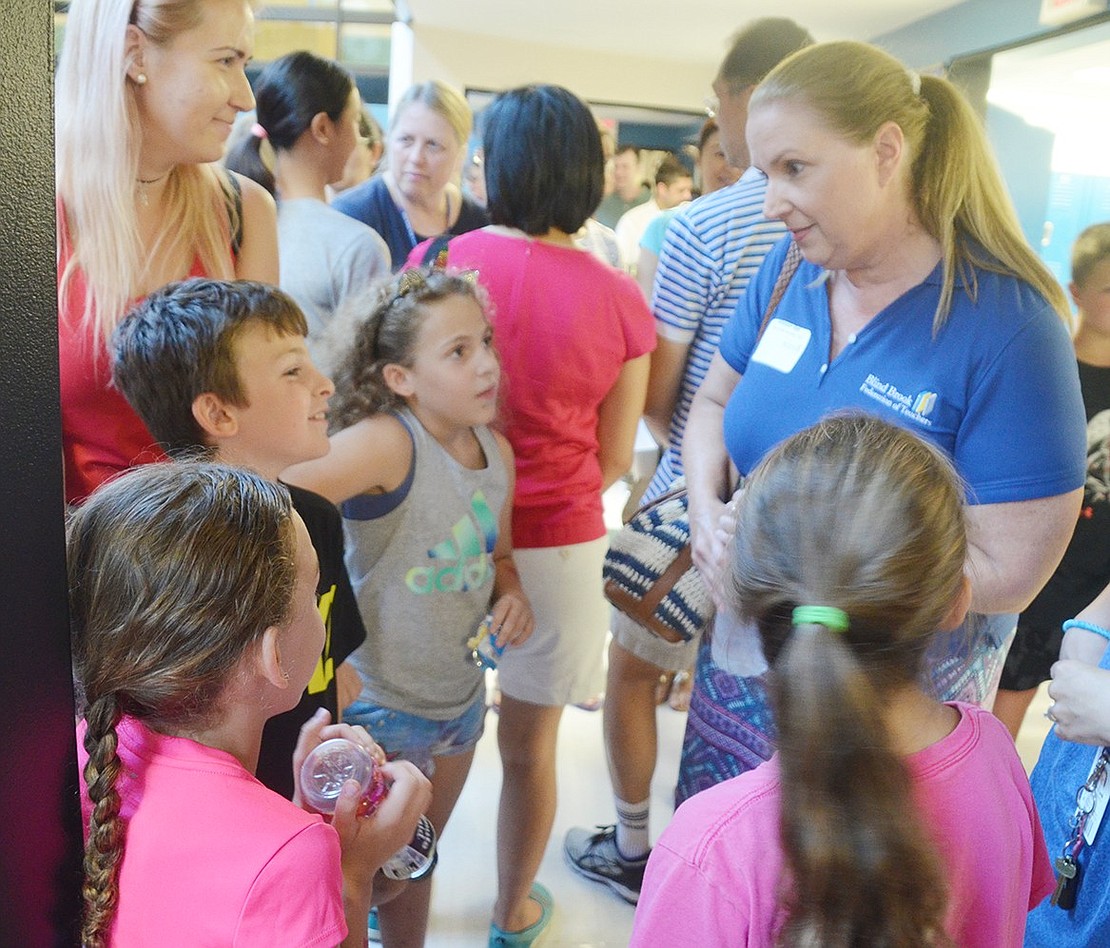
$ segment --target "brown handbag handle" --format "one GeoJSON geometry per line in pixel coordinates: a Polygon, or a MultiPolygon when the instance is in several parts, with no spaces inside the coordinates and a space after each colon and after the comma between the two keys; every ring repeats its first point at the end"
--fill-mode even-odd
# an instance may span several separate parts
{"type": "Polygon", "coordinates": [[[773,288],[772,293],[762,319],[756,338],[757,345],[760,340],[790,282],[797,270],[802,259],[802,255],[798,244],[792,239],[788,251],[773,288]]]}
{"type": "Polygon", "coordinates": [[[649,615],[653,614],[663,599],[671,590],[675,584],[692,566],[692,548],[688,543],[681,548],[676,557],[659,578],[647,592],[641,601],[643,610],[649,615]]]}

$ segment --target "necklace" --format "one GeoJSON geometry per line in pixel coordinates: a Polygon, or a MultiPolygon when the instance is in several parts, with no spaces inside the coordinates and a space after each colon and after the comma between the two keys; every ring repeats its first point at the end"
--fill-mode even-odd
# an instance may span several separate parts
{"type": "Polygon", "coordinates": [[[147,179],[137,178],[136,181],[139,201],[144,208],[149,207],[149,198],[148,187],[158,183],[163,180],[168,176],[168,172],[153,179],[147,179]]]}

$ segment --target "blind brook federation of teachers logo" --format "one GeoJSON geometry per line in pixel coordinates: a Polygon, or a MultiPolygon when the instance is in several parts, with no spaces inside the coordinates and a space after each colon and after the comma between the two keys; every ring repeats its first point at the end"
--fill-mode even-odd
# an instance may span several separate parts
{"type": "Polygon", "coordinates": [[[893,383],[884,381],[873,373],[868,375],[859,390],[863,394],[877,401],[888,408],[924,427],[931,427],[933,423],[929,417],[935,408],[937,400],[937,392],[923,391],[915,395],[902,392],[893,383]]]}
{"type": "Polygon", "coordinates": [[[493,571],[491,556],[497,539],[497,523],[482,491],[476,491],[471,500],[471,513],[463,517],[453,526],[450,537],[428,551],[429,565],[415,566],[408,570],[405,577],[406,586],[413,592],[420,595],[449,592],[464,592],[479,588],[492,581],[493,571]]]}

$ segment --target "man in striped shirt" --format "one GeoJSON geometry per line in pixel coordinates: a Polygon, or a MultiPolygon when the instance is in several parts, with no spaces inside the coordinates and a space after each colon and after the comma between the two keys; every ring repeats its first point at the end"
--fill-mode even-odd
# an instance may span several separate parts
{"type": "MultiPolygon", "coordinates": [[[[658,341],[652,360],[645,419],[653,435],[666,449],[642,500],[647,501],[668,489],[682,472],[681,447],[690,404],[716,350],[721,330],[768,251],[787,232],[782,224],[764,219],[762,209],[766,186],[762,173],[749,168],[735,184],[700,198],[679,213],[667,228],[652,297],[658,341]]],[[[655,688],[661,674],[689,669],[696,657],[698,640],[676,644],[664,641],[614,609],[604,720],[605,740],[618,823],[595,831],[573,827],[563,845],[571,866],[583,876],[607,885],[627,902],[636,904],[650,846],[649,823],[650,790],[656,759],[655,688]]],[[[783,58],[814,40],[805,30],[786,18],[757,19],[737,34],[714,82],[715,98],[707,102],[708,111],[717,119],[722,147],[731,165],[745,169],[749,164],[745,135],[748,102],[756,84],[783,58]]]]}

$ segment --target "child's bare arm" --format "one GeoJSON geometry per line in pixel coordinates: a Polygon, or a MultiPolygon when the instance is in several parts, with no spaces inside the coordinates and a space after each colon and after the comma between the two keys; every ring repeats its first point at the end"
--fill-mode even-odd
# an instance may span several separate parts
{"type": "Polygon", "coordinates": [[[507,498],[500,513],[498,538],[493,553],[495,573],[493,588],[491,614],[491,629],[499,646],[509,646],[521,644],[531,635],[534,627],[534,619],[530,605],[522,587],[512,555],[511,513],[515,488],[515,471],[513,453],[508,441],[500,433],[495,433],[508,476],[507,498]]]}
{"type": "Polygon", "coordinates": [[[348,661],[344,661],[335,670],[337,694],[337,705],[340,712],[358,699],[362,688],[362,681],[357,669],[348,661]]]}
{"type": "Polygon", "coordinates": [[[371,816],[363,818],[357,816],[360,800],[357,783],[350,781],[343,787],[332,823],[340,837],[343,875],[343,904],[349,932],[341,947],[366,946],[366,919],[373,900],[373,880],[378,869],[410,840],[419,820],[431,804],[431,782],[409,761],[397,761],[382,765],[381,769],[390,785],[389,793],[371,816]]]}
{"type": "Polygon", "coordinates": [[[280,475],[283,481],[318,493],[336,504],[361,494],[390,492],[400,486],[408,475],[413,455],[411,438],[401,422],[393,415],[376,415],[361,420],[330,437],[330,452],[321,458],[292,466],[280,475]]]}

